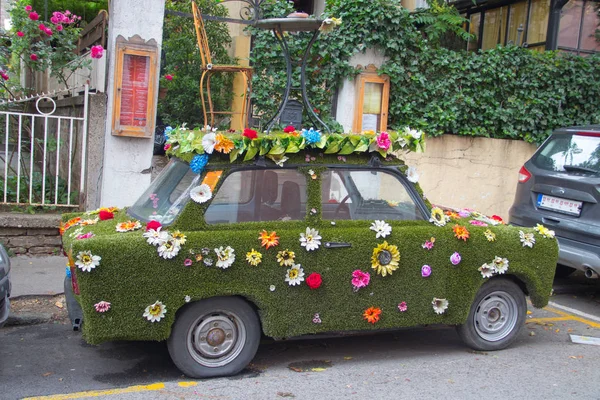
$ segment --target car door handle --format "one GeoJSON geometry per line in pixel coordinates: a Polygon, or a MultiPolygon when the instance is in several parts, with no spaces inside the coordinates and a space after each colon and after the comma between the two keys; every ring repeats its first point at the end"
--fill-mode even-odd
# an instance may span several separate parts
{"type": "Polygon", "coordinates": [[[560,221],[558,218],[550,217],[543,217],[542,220],[545,223],[553,223],[557,224],[561,222],[560,221]]]}
{"type": "Polygon", "coordinates": [[[351,247],[351,245],[350,243],[342,242],[326,242],[325,244],[325,248],[342,248],[351,247]]]}

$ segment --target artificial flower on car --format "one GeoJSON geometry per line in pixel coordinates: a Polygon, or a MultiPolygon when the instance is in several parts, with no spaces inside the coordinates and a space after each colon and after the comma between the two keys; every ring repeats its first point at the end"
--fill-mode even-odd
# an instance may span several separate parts
{"type": "Polygon", "coordinates": [[[92,272],[90,271],[100,265],[101,257],[97,255],[93,255],[90,251],[80,251],[77,256],[77,260],[75,264],[78,268],[85,272],[92,272]]]}
{"type": "Polygon", "coordinates": [[[195,202],[201,204],[206,202],[212,198],[212,192],[210,187],[206,184],[202,184],[197,186],[190,190],[190,198],[195,202]]]}
{"type": "Polygon", "coordinates": [[[366,321],[372,324],[376,323],[380,320],[380,316],[382,312],[381,308],[375,307],[368,307],[363,313],[363,319],[368,320],[366,321]]]}
{"type": "Polygon", "coordinates": [[[174,240],[179,246],[183,246],[186,243],[187,239],[186,235],[181,232],[182,231],[176,230],[171,233],[171,236],[174,240]]]}
{"type": "Polygon", "coordinates": [[[271,247],[277,246],[279,243],[279,237],[277,236],[275,230],[270,233],[269,233],[265,230],[264,230],[259,233],[259,235],[258,239],[261,240],[261,246],[266,248],[267,250],[271,247]]]}
{"type": "Polygon", "coordinates": [[[419,179],[419,175],[417,171],[416,167],[412,166],[410,167],[409,167],[406,173],[406,176],[409,181],[413,183],[417,183],[419,179]]]}
{"type": "Polygon", "coordinates": [[[235,260],[235,254],[234,249],[230,246],[224,247],[223,246],[214,249],[215,253],[216,253],[217,257],[216,267],[224,269],[228,268],[232,265],[235,260]]]}
{"type": "Polygon", "coordinates": [[[234,148],[235,146],[233,141],[222,134],[217,134],[216,137],[216,143],[214,147],[214,150],[225,154],[229,154],[234,148]]]}
{"type": "Polygon", "coordinates": [[[106,301],[101,301],[95,304],[94,303],[94,307],[97,313],[104,313],[110,310],[111,306],[111,303],[106,301]]]}
{"type": "Polygon", "coordinates": [[[434,310],[436,314],[443,314],[447,310],[449,303],[447,299],[438,298],[434,298],[432,301],[432,305],[434,310]]]}
{"type": "Polygon", "coordinates": [[[371,260],[371,267],[376,270],[376,272],[384,277],[389,274],[390,275],[398,268],[400,256],[397,246],[389,244],[385,241],[383,243],[374,248],[371,260]]]}
{"type": "Polygon", "coordinates": [[[493,265],[487,263],[483,263],[478,269],[480,272],[483,278],[489,278],[493,276],[496,271],[493,265]]]}
{"type": "Polygon", "coordinates": [[[278,252],[276,257],[277,261],[280,265],[281,266],[292,266],[294,263],[295,258],[295,254],[294,252],[287,249],[278,252]]]}
{"type": "Polygon", "coordinates": [[[462,259],[461,255],[457,252],[454,252],[450,257],[450,261],[452,265],[456,266],[456,265],[460,264],[460,263],[462,259]]]}
{"type": "Polygon", "coordinates": [[[250,266],[258,266],[262,261],[262,254],[259,252],[253,249],[251,249],[251,251],[246,253],[246,260],[250,266]]]}
{"type": "Polygon", "coordinates": [[[484,233],[484,235],[489,242],[494,242],[496,239],[496,234],[489,229],[487,229],[484,233]]]}
{"type": "Polygon", "coordinates": [[[402,302],[398,304],[398,310],[401,312],[406,312],[407,310],[407,303],[404,301],[402,301],[402,302]]]}
{"type": "Polygon", "coordinates": [[[533,233],[524,233],[523,231],[519,231],[520,242],[522,243],[523,247],[526,247],[533,248],[533,247],[535,243],[535,238],[533,233]]]}
{"type": "Polygon", "coordinates": [[[98,223],[99,219],[100,218],[95,218],[93,219],[89,219],[81,220],[79,223],[80,226],[85,226],[94,225],[98,223]]]}
{"type": "Polygon", "coordinates": [[[155,229],[150,229],[145,232],[142,236],[147,239],[147,243],[156,246],[158,246],[165,242],[169,239],[169,235],[167,231],[161,231],[162,227],[159,227],[155,229]]]}
{"type": "Polygon", "coordinates": [[[306,277],[306,283],[308,287],[312,290],[317,289],[321,286],[322,282],[322,278],[320,274],[315,272],[310,274],[306,277]]]}
{"type": "Polygon", "coordinates": [[[370,276],[369,272],[365,272],[361,270],[355,270],[354,272],[353,270],[351,282],[353,289],[356,292],[361,288],[368,286],[370,281],[370,276]]]}
{"type": "Polygon", "coordinates": [[[304,274],[305,276],[302,266],[299,264],[294,264],[293,266],[286,271],[286,274],[285,281],[288,282],[289,286],[293,286],[300,285],[303,280],[304,282],[304,274]]]}
{"type": "Polygon", "coordinates": [[[435,238],[433,237],[432,236],[429,240],[425,241],[426,242],[422,244],[422,248],[426,249],[427,250],[431,250],[434,246],[435,242],[435,238]]]}
{"type": "Polygon", "coordinates": [[[166,315],[167,309],[165,305],[161,301],[156,301],[155,303],[146,307],[143,315],[148,321],[153,322],[159,322],[166,315]]]}
{"type": "Polygon", "coordinates": [[[300,245],[308,251],[316,250],[320,247],[322,237],[320,236],[318,231],[315,229],[307,227],[305,233],[300,233],[300,245]]]}
{"type": "Polygon", "coordinates": [[[466,242],[467,240],[470,236],[470,234],[466,227],[459,225],[454,225],[453,229],[454,235],[457,239],[462,240],[466,242]]]}
{"type": "Polygon", "coordinates": [[[392,228],[389,224],[382,220],[375,220],[372,224],[370,228],[370,230],[376,232],[376,238],[384,238],[390,235],[392,231],[392,228]]]}
{"type": "Polygon", "coordinates": [[[167,259],[171,259],[175,257],[179,252],[181,247],[178,241],[169,235],[166,241],[160,243],[157,250],[160,257],[167,259]]]}
{"type": "Polygon", "coordinates": [[[69,220],[65,223],[60,225],[59,230],[60,234],[63,235],[66,230],[73,226],[79,225],[81,219],[80,217],[76,217],[69,220]]]}
{"type": "Polygon", "coordinates": [[[492,264],[494,268],[494,271],[499,274],[503,274],[508,271],[509,266],[509,262],[508,259],[496,256],[493,261],[492,264]]]}
{"type": "Polygon", "coordinates": [[[434,223],[437,227],[442,227],[446,225],[447,221],[449,221],[449,217],[445,215],[443,210],[441,208],[437,207],[433,207],[431,211],[431,216],[429,220],[430,222],[434,223]]]}
{"type": "Polygon", "coordinates": [[[422,277],[426,278],[430,276],[432,272],[432,268],[428,265],[423,265],[421,269],[421,273],[422,277]]]}
{"type": "Polygon", "coordinates": [[[217,143],[217,141],[216,134],[213,132],[205,134],[202,138],[202,142],[201,140],[203,151],[208,154],[212,154],[214,150],[217,143]]]}
{"type": "Polygon", "coordinates": [[[534,229],[538,233],[545,238],[554,239],[555,237],[555,232],[540,224],[536,224],[536,228],[535,226],[534,229]]]}
{"type": "Polygon", "coordinates": [[[142,227],[141,223],[138,221],[132,221],[130,220],[125,222],[119,223],[116,226],[116,231],[119,232],[124,233],[122,232],[127,232],[139,229],[142,227]]]}

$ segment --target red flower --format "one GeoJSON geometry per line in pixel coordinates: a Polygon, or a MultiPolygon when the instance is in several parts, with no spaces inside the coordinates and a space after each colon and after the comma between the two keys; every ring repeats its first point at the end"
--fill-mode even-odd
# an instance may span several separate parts
{"type": "Polygon", "coordinates": [[[105,220],[113,219],[114,218],[114,214],[111,212],[103,210],[102,209],[99,213],[99,218],[104,221],[105,220]]]}
{"type": "Polygon", "coordinates": [[[155,220],[151,220],[153,221],[148,222],[146,226],[146,231],[152,229],[156,230],[162,226],[160,222],[155,220]]]}
{"type": "Polygon", "coordinates": [[[6,81],[7,80],[9,80],[9,78],[8,74],[4,71],[0,71],[0,77],[6,81]]]}
{"type": "Polygon", "coordinates": [[[35,54],[31,54],[30,57],[31,61],[36,61],[38,60],[38,56],[35,54]]]}
{"type": "Polygon", "coordinates": [[[285,133],[290,133],[294,131],[295,131],[295,130],[294,126],[290,125],[289,125],[285,127],[283,131],[285,133]]]}
{"type": "Polygon", "coordinates": [[[247,128],[245,129],[244,130],[242,136],[246,137],[253,140],[254,138],[255,140],[258,136],[256,131],[252,129],[247,128]]]}
{"type": "Polygon", "coordinates": [[[17,33],[16,33],[18,37],[24,37],[24,33],[21,31],[17,31],[17,33]]]}
{"type": "Polygon", "coordinates": [[[45,31],[46,30],[46,26],[42,23],[40,23],[39,26],[38,26],[41,31],[45,31]]]}
{"type": "Polygon", "coordinates": [[[103,54],[104,49],[101,45],[91,46],[91,57],[97,59],[101,58],[103,54]]]}
{"type": "Polygon", "coordinates": [[[322,279],[320,274],[315,272],[316,273],[311,273],[306,279],[306,283],[309,287],[311,289],[316,289],[320,287],[322,283],[322,279]]]}
{"type": "Polygon", "coordinates": [[[34,11],[32,12],[30,12],[29,17],[30,19],[35,21],[39,19],[39,15],[34,11]]]}
{"type": "Polygon", "coordinates": [[[165,79],[168,81],[172,81],[173,79],[173,75],[169,74],[167,74],[166,76],[165,74],[165,79]]]}
{"type": "Polygon", "coordinates": [[[500,222],[500,223],[504,223],[503,219],[499,216],[497,215],[492,215],[491,218],[492,220],[500,222]]]}

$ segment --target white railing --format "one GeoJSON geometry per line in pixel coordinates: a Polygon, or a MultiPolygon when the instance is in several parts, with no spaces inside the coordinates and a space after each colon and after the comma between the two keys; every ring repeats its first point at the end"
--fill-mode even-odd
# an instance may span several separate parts
{"type": "Polygon", "coordinates": [[[47,94],[3,102],[0,107],[18,103],[25,105],[35,102],[36,113],[8,111],[0,111],[0,129],[4,126],[4,133],[0,138],[0,204],[24,206],[39,206],[76,207],[85,188],[85,158],[87,143],[87,125],[89,89],[85,84],[84,89],[83,107],[70,106],[62,108],[59,113],[76,111],[78,115],[56,115],[57,109],[56,101],[47,94]]]}

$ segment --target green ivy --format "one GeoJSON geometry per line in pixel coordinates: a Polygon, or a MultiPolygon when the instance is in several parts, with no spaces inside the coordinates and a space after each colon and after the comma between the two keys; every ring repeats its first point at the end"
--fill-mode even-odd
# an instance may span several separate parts
{"type": "MultiPolygon", "coordinates": [[[[600,122],[600,55],[583,57],[554,52],[538,52],[513,46],[501,47],[482,52],[453,51],[440,46],[444,34],[453,34],[462,39],[468,38],[459,28],[463,21],[453,8],[442,5],[412,13],[402,7],[399,0],[328,0],[325,16],[341,18],[343,23],[331,33],[321,35],[312,49],[307,70],[309,99],[321,117],[330,122],[334,94],[345,78],[353,78],[358,72],[349,62],[352,56],[375,46],[383,51],[387,60],[378,72],[390,75],[391,83],[388,125],[392,128],[404,126],[421,129],[432,137],[448,133],[461,135],[524,140],[540,144],[556,127],[600,122]]],[[[279,103],[285,84],[286,75],[279,45],[270,32],[254,30],[255,38],[252,59],[255,70],[253,82],[253,99],[256,111],[267,116],[273,115],[279,103]]],[[[291,11],[291,5],[284,1],[272,1],[265,9],[265,17],[282,17],[291,11]]],[[[298,56],[310,38],[310,34],[287,35],[292,54],[298,56]]],[[[294,70],[293,85],[299,85],[299,67],[294,70]]],[[[341,127],[333,125],[335,131],[340,131],[341,127]]]]}

